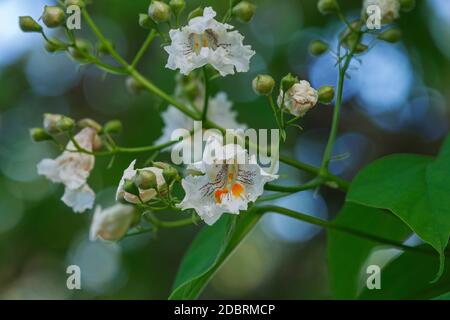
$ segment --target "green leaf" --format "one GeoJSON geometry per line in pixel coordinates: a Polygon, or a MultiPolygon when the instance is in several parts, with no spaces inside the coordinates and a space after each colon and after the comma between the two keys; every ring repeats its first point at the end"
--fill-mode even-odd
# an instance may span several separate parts
{"type": "Polygon", "coordinates": [[[181,264],[169,299],[196,299],[217,270],[258,221],[261,215],[255,211],[250,210],[239,215],[240,216],[225,215],[217,222],[212,226],[205,226],[196,237],[185,255],[181,264]]]}
{"type": "Polygon", "coordinates": [[[448,292],[444,294],[437,297],[433,298],[433,300],[450,300],[450,292],[448,292]]]}
{"type": "MultiPolygon", "coordinates": [[[[380,243],[336,230],[330,229],[328,233],[328,254],[329,270],[331,286],[334,296],[338,299],[354,299],[358,297],[359,292],[366,284],[365,262],[375,248],[380,247],[380,243]]],[[[412,233],[410,229],[396,217],[388,212],[351,203],[347,203],[333,222],[335,225],[346,227],[351,226],[352,229],[371,234],[401,243],[412,233]]]]}
{"type": "MultiPolygon", "coordinates": [[[[381,290],[369,290],[366,286],[359,296],[359,299],[374,299],[378,300],[383,299],[387,300],[400,299],[430,299],[446,292],[450,291],[450,278],[449,257],[446,258],[446,267],[442,276],[436,283],[430,283],[430,279],[434,276],[438,262],[433,256],[417,252],[408,251],[401,254],[396,249],[388,251],[392,254],[396,252],[401,255],[387,263],[381,271],[381,290]]],[[[378,261],[374,259],[370,263],[376,265],[378,261]]],[[[425,249],[430,247],[423,245],[419,247],[425,249]]]]}
{"type": "Polygon", "coordinates": [[[440,256],[440,265],[437,278],[442,274],[444,266],[444,257],[443,252],[447,245],[450,234],[450,138],[448,138],[442,149],[441,154],[435,159],[423,156],[405,154],[389,156],[376,161],[363,169],[353,181],[346,200],[371,207],[389,210],[401,219],[423,240],[437,250],[440,256]]]}

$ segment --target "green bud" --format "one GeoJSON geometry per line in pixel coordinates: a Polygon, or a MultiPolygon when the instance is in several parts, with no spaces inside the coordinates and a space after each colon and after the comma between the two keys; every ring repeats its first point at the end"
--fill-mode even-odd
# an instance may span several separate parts
{"type": "Polygon", "coordinates": [[[330,104],[333,99],[335,94],[335,90],[333,86],[321,86],[318,91],[319,101],[324,104],[330,104]]]}
{"type": "Polygon", "coordinates": [[[25,32],[41,32],[42,30],[42,28],[32,17],[28,16],[20,16],[19,19],[19,25],[22,31],[25,32]]]}
{"type": "Polygon", "coordinates": [[[68,117],[64,116],[61,117],[61,118],[57,120],[56,125],[57,129],[61,132],[64,132],[72,130],[74,128],[75,124],[74,120],[68,117]]]}
{"type": "Polygon", "coordinates": [[[124,188],[125,192],[138,196],[140,195],[139,189],[138,188],[132,180],[130,180],[126,179],[124,183],[124,188]]]}
{"type": "Polygon", "coordinates": [[[140,14],[139,15],[139,24],[142,28],[147,29],[153,29],[157,27],[156,23],[152,20],[148,14],[144,14],[142,13],[140,14]]]}
{"type": "Polygon", "coordinates": [[[184,0],[170,0],[169,4],[171,8],[175,15],[175,16],[179,16],[181,12],[185,9],[186,4],[184,0]]]}
{"type": "Polygon", "coordinates": [[[140,93],[144,88],[141,83],[137,81],[134,77],[130,76],[126,78],[125,83],[126,87],[130,94],[136,95],[140,93]]]}
{"type": "Polygon", "coordinates": [[[97,132],[101,132],[103,129],[101,125],[99,123],[92,119],[88,118],[84,118],[84,119],[79,120],[77,124],[80,128],[86,128],[88,127],[93,129],[97,132]]]}
{"type": "Polygon", "coordinates": [[[55,6],[45,6],[44,8],[44,12],[42,16],[42,19],[45,25],[50,28],[55,28],[60,26],[64,23],[65,17],[64,11],[61,7],[55,6]]]}
{"type": "MultiPolygon", "coordinates": [[[[103,42],[99,42],[97,45],[97,50],[99,54],[104,55],[109,55],[110,53],[107,45],[103,42]]],[[[110,45],[113,49],[115,45],[108,41],[109,47],[110,45]]]]}
{"type": "Polygon", "coordinates": [[[69,47],[69,52],[72,57],[76,60],[80,62],[84,62],[87,60],[90,53],[91,47],[90,43],[83,39],[76,39],[76,46],[74,47],[69,47]]]}
{"type": "Polygon", "coordinates": [[[178,171],[174,167],[169,165],[168,167],[164,168],[162,174],[166,182],[166,183],[170,185],[173,181],[177,180],[179,177],[178,171]]]}
{"type": "Polygon", "coordinates": [[[314,56],[319,56],[323,54],[328,51],[329,47],[328,44],[320,40],[315,40],[311,42],[309,46],[309,52],[314,56]]]}
{"type": "Polygon", "coordinates": [[[50,134],[56,134],[60,132],[57,125],[58,123],[64,116],[59,114],[54,114],[46,113],[42,116],[44,117],[43,123],[43,127],[46,132],[50,134]]]}
{"type": "Polygon", "coordinates": [[[166,22],[170,20],[171,13],[171,9],[170,6],[165,3],[161,1],[152,1],[149,7],[148,12],[149,15],[152,20],[157,23],[161,23],[166,22]]]}
{"type": "Polygon", "coordinates": [[[356,46],[355,53],[360,54],[366,52],[368,50],[368,46],[364,44],[360,43],[356,46]]]}
{"type": "Polygon", "coordinates": [[[40,142],[45,141],[52,140],[52,137],[42,128],[31,128],[30,131],[30,135],[31,139],[35,142],[40,142]]]}
{"type": "Polygon", "coordinates": [[[121,132],[122,130],[122,122],[121,124],[120,120],[111,120],[104,125],[104,129],[102,130],[106,133],[111,134],[116,134],[121,132]]]}
{"type": "Polygon", "coordinates": [[[336,0],[319,0],[318,3],[318,8],[319,12],[325,15],[328,14],[337,12],[340,9],[336,0]]]}
{"type": "Polygon", "coordinates": [[[264,95],[266,96],[271,94],[275,85],[275,80],[269,75],[259,75],[254,78],[254,79],[252,83],[253,89],[256,94],[260,95],[264,95]]]}
{"type": "Polygon", "coordinates": [[[196,17],[203,16],[203,9],[204,11],[203,7],[200,6],[190,12],[188,15],[188,20],[190,20],[196,17]]]}
{"type": "Polygon", "coordinates": [[[152,171],[148,170],[138,170],[137,173],[133,179],[135,185],[139,188],[143,190],[153,189],[157,189],[157,180],[156,176],[152,171]]]}
{"type": "Polygon", "coordinates": [[[160,169],[164,169],[169,167],[170,165],[166,163],[162,162],[153,162],[153,166],[160,169]]]}
{"type": "Polygon", "coordinates": [[[85,6],[85,2],[82,0],[65,0],[64,6],[65,5],[67,7],[72,6],[70,5],[75,5],[81,8],[83,8],[85,6]]]}
{"type": "Polygon", "coordinates": [[[400,29],[393,28],[395,29],[390,29],[385,31],[378,36],[378,39],[391,43],[395,43],[399,41],[401,39],[402,35],[402,33],[400,29]]]}
{"type": "Polygon", "coordinates": [[[407,12],[413,10],[415,8],[416,2],[415,0],[400,0],[400,7],[402,11],[407,12]]]}
{"type": "Polygon", "coordinates": [[[240,21],[247,23],[250,22],[253,16],[256,9],[255,5],[247,1],[241,1],[236,5],[232,8],[232,12],[233,16],[237,17],[240,21]]]}
{"type": "Polygon", "coordinates": [[[59,51],[64,51],[67,49],[67,45],[60,41],[60,40],[56,38],[52,38],[45,42],[45,50],[50,53],[53,53],[59,51]]]}
{"type": "Polygon", "coordinates": [[[281,87],[283,91],[284,92],[288,91],[293,85],[299,82],[298,78],[293,76],[290,72],[289,74],[282,78],[281,83],[281,87]]]}

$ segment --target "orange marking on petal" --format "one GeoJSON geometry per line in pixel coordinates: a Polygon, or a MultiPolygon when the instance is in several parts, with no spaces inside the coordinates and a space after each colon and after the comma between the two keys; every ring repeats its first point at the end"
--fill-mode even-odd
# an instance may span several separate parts
{"type": "Polygon", "coordinates": [[[243,193],[245,189],[244,188],[241,184],[237,183],[235,183],[234,185],[233,183],[232,190],[232,195],[236,197],[240,197],[242,193],[243,193]]]}
{"type": "Polygon", "coordinates": [[[226,189],[219,189],[214,192],[214,195],[216,203],[217,203],[221,204],[222,200],[222,196],[225,194],[227,194],[229,192],[228,189],[224,188],[226,189]]]}

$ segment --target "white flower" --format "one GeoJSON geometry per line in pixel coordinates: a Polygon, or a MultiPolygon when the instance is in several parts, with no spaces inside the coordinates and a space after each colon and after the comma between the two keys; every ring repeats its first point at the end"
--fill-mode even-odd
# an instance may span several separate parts
{"type": "Polygon", "coordinates": [[[400,7],[400,2],[397,0],[364,0],[363,9],[365,14],[367,14],[367,8],[372,5],[378,6],[380,8],[381,14],[381,19],[383,24],[387,24],[390,23],[399,18],[400,14],[399,15],[400,7]]]}
{"type": "MultiPolygon", "coordinates": [[[[223,127],[229,129],[246,129],[247,125],[239,123],[236,119],[237,117],[237,112],[232,109],[232,102],[228,100],[227,94],[224,92],[219,92],[217,95],[209,99],[207,118],[213,122],[218,123],[223,127]]],[[[191,132],[194,128],[194,120],[193,120],[173,106],[169,106],[167,110],[161,114],[165,125],[162,136],[154,143],[161,144],[171,140],[171,136],[174,131],[178,129],[185,129],[191,132]]],[[[175,153],[182,150],[186,143],[189,143],[191,137],[187,137],[172,147],[175,153]]],[[[203,97],[199,96],[194,102],[194,107],[199,111],[203,110],[203,97]]]]}
{"type": "MultiPolygon", "coordinates": [[[[140,189],[139,192],[140,200],[137,196],[129,193],[124,190],[125,180],[131,180],[135,176],[138,171],[134,169],[136,161],[137,160],[133,160],[129,166],[124,172],[118,187],[116,194],[116,200],[121,201],[125,200],[126,201],[133,204],[137,204],[141,202],[141,200],[145,203],[157,196],[158,191],[152,188],[145,190],[140,189]]],[[[140,170],[147,170],[151,171],[155,174],[158,188],[160,191],[164,187],[166,183],[164,178],[162,174],[162,169],[154,167],[148,167],[140,170]]]]}
{"type": "MultiPolygon", "coordinates": [[[[300,82],[295,84],[286,92],[285,97],[284,104],[291,114],[295,116],[304,116],[306,113],[308,111],[316,105],[318,100],[318,94],[316,90],[310,86],[310,82],[302,80],[300,82]]],[[[281,108],[281,106],[283,95],[282,89],[278,98],[278,104],[281,108]]]]}
{"type": "Polygon", "coordinates": [[[216,12],[210,7],[206,7],[202,16],[196,17],[190,20],[188,25],[178,29],[172,29],[169,33],[172,43],[164,48],[169,54],[168,61],[166,67],[173,70],[180,69],[181,73],[187,75],[193,70],[209,64],[219,71],[222,76],[230,74],[234,74],[235,70],[238,72],[247,72],[249,69],[249,63],[250,59],[255,53],[250,46],[244,46],[243,41],[244,37],[236,30],[232,31],[233,26],[221,23],[214,19],[216,12]]]}
{"type": "Polygon", "coordinates": [[[90,240],[94,241],[98,238],[108,241],[116,241],[123,237],[129,228],[133,221],[135,216],[135,208],[130,205],[117,204],[104,210],[99,206],[97,205],[90,228],[90,240]]]}
{"type": "Polygon", "coordinates": [[[257,163],[255,156],[249,156],[246,150],[238,145],[230,144],[223,146],[218,139],[211,137],[208,141],[201,161],[188,166],[188,171],[196,174],[188,176],[182,180],[182,185],[185,191],[185,197],[179,206],[184,210],[190,208],[194,209],[207,224],[212,225],[220,218],[223,213],[239,214],[239,210],[247,210],[249,202],[254,202],[264,191],[264,184],[279,177],[278,176],[266,173],[257,163]]]}
{"type": "MultiPolygon", "coordinates": [[[[76,148],[72,142],[68,142],[66,149],[60,156],[55,159],[43,159],[37,166],[38,174],[44,176],[53,182],[58,183],[63,183],[65,186],[65,192],[62,201],[76,212],[83,212],[87,209],[92,209],[95,198],[95,194],[87,184],[87,180],[94,166],[95,158],[93,155],[76,152],[76,148]]],[[[82,148],[88,151],[92,151],[94,141],[96,137],[96,131],[90,128],[83,128],[74,138],[82,148]]]]}

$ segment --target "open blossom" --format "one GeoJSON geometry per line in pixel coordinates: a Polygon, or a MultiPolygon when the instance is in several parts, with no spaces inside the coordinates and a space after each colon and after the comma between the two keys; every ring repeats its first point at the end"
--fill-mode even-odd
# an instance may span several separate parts
{"type": "MultiPolygon", "coordinates": [[[[290,113],[295,116],[303,116],[318,103],[318,94],[316,90],[312,87],[308,81],[301,80],[300,82],[295,84],[286,92],[285,97],[284,104],[290,113]]],[[[278,105],[281,107],[283,96],[283,91],[281,91],[278,100],[278,105]]]]}
{"type": "MultiPolygon", "coordinates": [[[[65,186],[65,191],[62,200],[65,204],[72,208],[74,212],[82,212],[93,207],[95,198],[95,194],[87,184],[87,180],[94,165],[95,161],[95,157],[89,154],[76,152],[76,148],[72,141],[66,145],[66,150],[60,156],[55,159],[43,159],[37,166],[38,174],[44,176],[53,182],[58,183],[63,183],[65,186]]],[[[96,131],[90,128],[83,128],[74,138],[82,148],[88,151],[92,151],[94,142],[96,138],[96,131]]]]}
{"type": "Polygon", "coordinates": [[[267,173],[257,164],[255,156],[249,156],[246,150],[238,145],[232,144],[222,145],[221,141],[214,137],[210,137],[205,148],[202,161],[193,164],[188,167],[188,171],[193,173],[182,180],[182,185],[185,192],[185,197],[179,205],[183,210],[193,208],[207,224],[212,225],[220,218],[223,213],[239,214],[240,210],[247,210],[249,202],[254,202],[264,191],[264,184],[278,178],[277,176],[267,173]]]}
{"type": "Polygon", "coordinates": [[[236,72],[248,72],[250,59],[255,53],[250,46],[244,46],[243,41],[244,37],[236,30],[231,31],[233,26],[221,23],[214,19],[216,12],[210,7],[206,7],[203,12],[203,16],[192,18],[187,26],[177,29],[170,30],[171,45],[164,47],[169,55],[168,61],[166,67],[173,70],[180,69],[181,73],[187,75],[193,70],[208,64],[212,65],[223,76],[236,72]]]}
{"type": "Polygon", "coordinates": [[[125,191],[124,188],[126,180],[131,180],[137,173],[135,166],[136,160],[134,160],[124,172],[118,187],[116,194],[116,201],[125,201],[134,204],[140,203],[142,199],[144,203],[149,201],[158,195],[158,191],[162,189],[166,184],[165,180],[162,174],[162,169],[154,167],[148,167],[139,170],[148,170],[154,173],[156,177],[157,186],[158,190],[157,190],[153,188],[148,189],[144,190],[139,188],[139,194],[140,200],[137,196],[125,191]]]}
{"type": "MultiPolygon", "coordinates": [[[[209,99],[207,118],[213,122],[220,123],[222,127],[229,129],[246,129],[247,125],[239,123],[236,119],[237,117],[237,112],[232,109],[232,102],[228,100],[228,95],[224,92],[220,92],[215,96],[209,99]]],[[[194,128],[194,120],[189,117],[173,106],[169,106],[167,110],[161,115],[165,125],[162,136],[154,143],[161,144],[171,140],[171,136],[174,131],[178,129],[185,129],[191,132],[194,128]]],[[[190,137],[187,137],[173,146],[174,152],[178,153],[182,150],[186,143],[190,143],[190,137]]],[[[194,107],[200,111],[203,109],[203,97],[201,94],[194,102],[194,107]]]]}
{"type": "Polygon", "coordinates": [[[367,8],[372,5],[378,6],[381,12],[381,23],[386,24],[390,23],[399,18],[400,14],[399,15],[400,7],[400,2],[397,0],[364,0],[363,9],[365,14],[366,12],[367,14],[367,8]]]}
{"type": "Polygon", "coordinates": [[[130,227],[135,217],[135,210],[134,206],[121,204],[117,204],[104,210],[99,206],[97,205],[90,228],[90,240],[94,241],[98,238],[108,241],[114,241],[118,240],[124,236],[130,227]]]}

